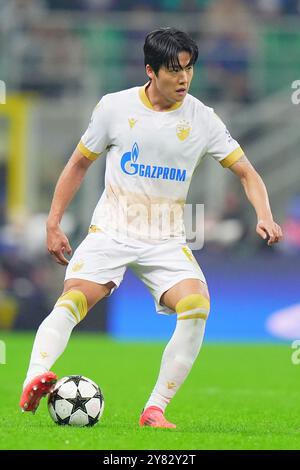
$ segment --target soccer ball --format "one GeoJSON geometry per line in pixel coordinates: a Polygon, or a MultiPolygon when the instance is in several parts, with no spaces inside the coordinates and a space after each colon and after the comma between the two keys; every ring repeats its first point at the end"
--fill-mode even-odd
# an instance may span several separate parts
{"type": "Polygon", "coordinates": [[[88,378],[78,375],[69,375],[59,380],[48,396],[48,408],[50,415],[55,422],[60,425],[67,425],[81,427],[95,425],[101,417],[104,409],[104,399],[101,391],[97,384],[88,378]]]}

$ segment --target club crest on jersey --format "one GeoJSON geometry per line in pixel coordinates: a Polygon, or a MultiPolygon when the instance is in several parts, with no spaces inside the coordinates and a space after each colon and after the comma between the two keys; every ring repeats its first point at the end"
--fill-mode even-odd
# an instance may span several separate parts
{"type": "Polygon", "coordinates": [[[189,136],[191,130],[191,126],[190,125],[187,121],[183,120],[177,124],[176,131],[177,137],[182,141],[186,140],[189,136]]]}
{"type": "Polygon", "coordinates": [[[154,165],[137,163],[140,151],[137,143],[134,143],[132,150],[123,154],[120,162],[121,168],[124,173],[128,175],[136,175],[147,178],[173,180],[183,182],[186,180],[186,169],[173,168],[154,165]]]}

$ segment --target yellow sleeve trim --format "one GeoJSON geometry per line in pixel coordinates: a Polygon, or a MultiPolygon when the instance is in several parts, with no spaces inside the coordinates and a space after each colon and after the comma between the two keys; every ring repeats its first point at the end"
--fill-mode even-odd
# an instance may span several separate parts
{"type": "Polygon", "coordinates": [[[244,152],[241,147],[239,147],[236,149],[223,159],[220,162],[223,167],[226,168],[230,167],[232,165],[238,161],[244,154],[244,152]]]}
{"type": "Polygon", "coordinates": [[[78,149],[84,156],[93,161],[97,159],[101,154],[103,152],[97,153],[93,152],[88,149],[82,142],[83,141],[80,141],[77,147],[78,149]]]}

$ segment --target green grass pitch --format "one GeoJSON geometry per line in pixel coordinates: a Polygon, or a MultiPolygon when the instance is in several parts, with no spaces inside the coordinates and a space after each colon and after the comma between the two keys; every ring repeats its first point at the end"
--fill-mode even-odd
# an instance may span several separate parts
{"type": "Polygon", "coordinates": [[[293,365],[291,361],[292,350],[290,344],[217,344],[205,343],[190,375],[167,410],[166,416],[177,424],[177,430],[162,430],[138,427],[138,416],[155,383],[164,343],[135,343],[119,342],[108,337],[94,334],[73,335],[67,349],[53,369],[60,376],[72,374],[82,374],[98,382],[104,394],[105,408],[101,421],[94,428],[80,428],[62,427],[53,423],[48,413],[45,399],[43,399],[36,414],[21,413],[18,404],[21,386],[27,366],[33,339],[33,334],[1,333],[0,338],[6,345],[6,364],[0,364],[1,383],[0,418],[0,449],[83,449],[130,450],[143,449],[152,450],[229,449],[300,449],[300,414],[299,383],[300,365],[293,365]]]}

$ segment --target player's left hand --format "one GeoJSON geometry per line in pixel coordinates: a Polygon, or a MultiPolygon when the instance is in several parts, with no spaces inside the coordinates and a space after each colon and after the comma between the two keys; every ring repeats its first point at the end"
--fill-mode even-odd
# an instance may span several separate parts
{"type": "Polygon", "coordinates": [[[267,242],[268,246],[270,246],[282,240],[283,236],[282,230],[280,226],[274,221],[271,219],[269,220],[265,219],[267,220],[260,219],[262,220],[259,220],[256,227],[256,231],[264,240],[268,240],[267,242]]]}

